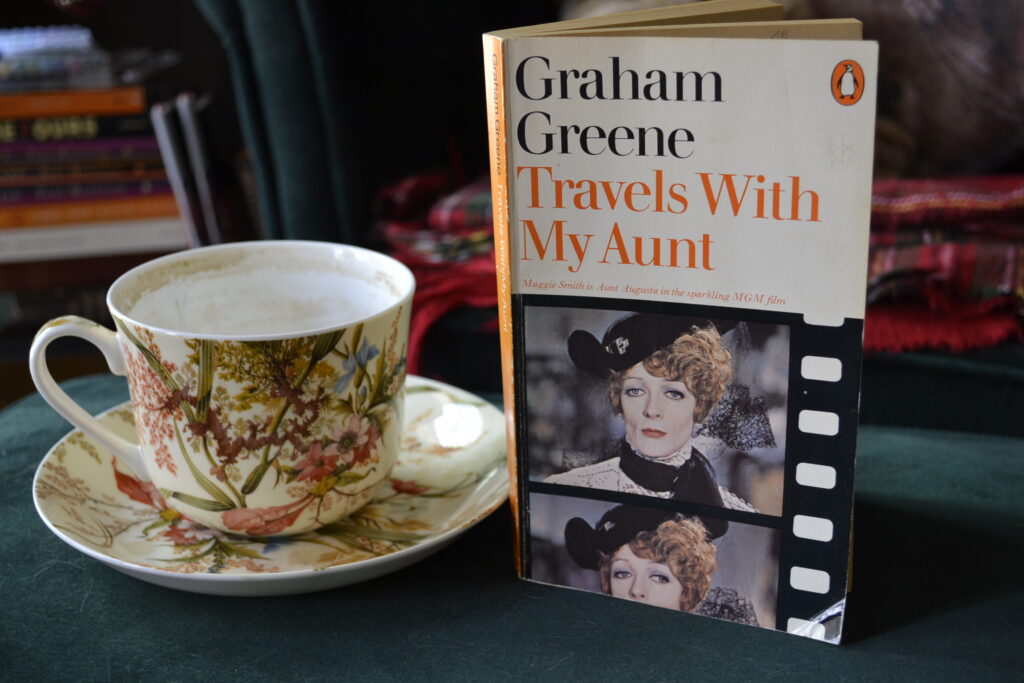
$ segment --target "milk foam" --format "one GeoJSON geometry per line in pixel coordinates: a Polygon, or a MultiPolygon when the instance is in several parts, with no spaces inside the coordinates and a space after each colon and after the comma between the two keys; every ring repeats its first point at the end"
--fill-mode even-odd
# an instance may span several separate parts
{"type": "Polygon", "coordinates": [[[335,263],[330,270],[320,261],[305,262],[282,250],[272,258],[249,258],[212,269],[205,269],[209,264],[201,263],[186,269],[170,267],[126,284],[126,292],[118,307],[130,318],[145,325],[201,336],[280,336],[327,328],[340,327],[381,312],[399,300],[396,285],[386,285],[387,276],[368,263],[335,263]]]}

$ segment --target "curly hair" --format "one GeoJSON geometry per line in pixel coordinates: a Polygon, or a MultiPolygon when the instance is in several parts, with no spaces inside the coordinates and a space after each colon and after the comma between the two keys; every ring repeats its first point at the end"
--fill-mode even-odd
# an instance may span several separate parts
{"type": "MultiPolygon", "coordinates": [[[[667,565],[682,587],[679,610],[691,612],[696,609],[708,594],[712,575],[717,568],[716,549],[712,542],[708,540],[706,527],[698,520],[681,516],[662,522],[655,531],[641,531],[627,544],[635,555],[641,558],[667,565]]],[[[602,591],[607,594],[611,594],[611,568],[613,556],[602,552],[599,556],[599,572],[602,591]]]]}
{"type": "MultiPolygon", "coordinates": [[[[689,333],[682,334],[669,346],[655,351],[641,362],[650,374],[672,381],[682,381],[697,399],[693,417],[696,422],[702,422],[724,394],[725,387],[732,375],[731,353],[721,345],[721,336],[714,326],[699,328],[694,326],[689,333]]],[[[621,392],[628,370],[612,373],[609,385],[609,397],[615,414],[622,415],[621,392]]]]}

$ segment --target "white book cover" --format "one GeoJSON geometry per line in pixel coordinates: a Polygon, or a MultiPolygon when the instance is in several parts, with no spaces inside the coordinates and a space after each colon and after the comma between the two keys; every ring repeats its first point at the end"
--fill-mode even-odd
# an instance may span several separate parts
{"type": "Polygon", "coordinates": [[[838,643],[846,596],[867,262],[878,45],[863,41],[641,37],[501,36],[484,36],[504,365],[520,572],[522,577],[838,643]]]}

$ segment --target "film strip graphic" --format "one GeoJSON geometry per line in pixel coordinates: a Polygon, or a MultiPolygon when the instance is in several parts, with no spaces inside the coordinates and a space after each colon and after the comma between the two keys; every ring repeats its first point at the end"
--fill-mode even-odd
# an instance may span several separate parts
{"type": "Polygon", "coordinates": [[[778,543],[775,629],[835,643],[841,634],[848,584],[853,486],[863,321],[848,319],[836,327],[808,324],[801,315],[751,309],[598,298],[516,294],[513,299],[516,389],[516,421],[518,452],[522,574],[533,579],[530,550],[531,528],[531,493],[661,509],[693,516],[706,516],[778,531],[778,543]],[[691,502],[530,480],[528,383],[524,350],[527,334],[524,314],[529,307],[628,311],[782,325],[789,329],[786,441],[784,458],[781,515],[702,506],[691,502]]]}
{"type": "Polygon", "coordinates": [[[837,328],[799,322],[791,327],[789,398],[782,540],[779,561],[779,589],[777,627],[792,633],[837,643],[841,634],[848,583],[852,506],[863,328],[863,321],[847,319],[837,328]]]}

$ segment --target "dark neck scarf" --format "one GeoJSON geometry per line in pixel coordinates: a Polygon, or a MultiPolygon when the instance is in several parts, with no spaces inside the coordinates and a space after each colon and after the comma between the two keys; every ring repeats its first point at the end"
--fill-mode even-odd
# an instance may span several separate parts
{"type": "MultiPolygon", "coordinates": [[[[691,457],[683,464],[678,467],[657,462],[643,457],[636,453],[624,438],[620,448],[620,468],[633,482],[648,490],[658,492],[672,492],[671,498],[718,508],[725,507],[720,494],[712,465],[698,450],[692,449],[691,457]]],[[[728,521],[700,517],[712,538],[716,538],[724,534],[728,527],[728,521]]]]}

